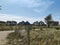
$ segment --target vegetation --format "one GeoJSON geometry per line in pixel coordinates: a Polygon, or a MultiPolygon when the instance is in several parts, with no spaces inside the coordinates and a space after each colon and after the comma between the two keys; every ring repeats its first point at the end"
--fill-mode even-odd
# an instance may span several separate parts
{"type": "Polygon", "coordinates": [[[57,27],[56,30],[59,30],[60,28],[57,27]]]}
{"type": "Polygon", "coordinates": [[[52,21],[52,17],[50,13],[45,19],[45,21],[48,26],[48,27],[47,26],[40,26],[40,25],[30,25],[30,23],[27,22],[26,25],[14,25],[14,26],[5,26],[5,25],[4,26],[2,25],[0,26],[0,30],[15,30],[15,32],[10,33],[6,38],[7,41],[6,41],[6,44],[5,45],[28,45],[27,43],[31,43],[29,45],[60,45],[60,26],[50,26],[51,23],[49,22],[52,21]],[[29,27],[28,26],[29,26],[29,27]],[[28,27],[28,28],[27,27],[28,27]],[[28,31],[29,30],[29,31],[28,31]],[[28,40],[28,41],[27,41],[28,40]]]}
{"type": "MultiPolygon", "coordinates": [[[[13,30],[17,30],[16,27],[18,27],[18,30],[23,30],[27,27],[23,26],[19,25],[21,26],[0,26],[0,31],[6,31],[13,30]]],[[[31,28],[31,30],[39,29],[44,28],[49,28],[46,26],[35,26],[34,25],[30,26],[31,28]]],[[[54,29],[59,28],[60,30],[60,26],[50,26],[50,28],[56,28],[54,29]]]]}
{"type": "Polygon", "coordinates": [[[52,20],[52,17],[50,13],[45,19],[46,24],[47,23],[49,29],[50,25],[50,21],[52,20]]]}
{"type": "MultiPolygon", "coordinates": [[[[41,30],[30,30],[30,45],[60,45],[60,30],[56,30],[55,28],[43,28],[43,30],[39,29],[41,30]]],[[[24,33],[20,32],[21,30],[20,31],[11,33],[7,36],[7,40],[6,45],[27,45],[27,35],[26,30],[24,33]],[[19,32],[19,33],[18,34],[18,32],[19,32]]]]}

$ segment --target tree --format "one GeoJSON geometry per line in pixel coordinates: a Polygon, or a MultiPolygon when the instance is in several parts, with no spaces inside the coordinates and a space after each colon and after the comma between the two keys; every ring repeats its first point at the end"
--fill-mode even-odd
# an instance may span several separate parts
{"type": "Polygon", "coordinates": [[[50,21],[52,21],[52,17],[50,13],[45,19],[45,21],[48,26],[49,29],[50,26],[50,21]]]}

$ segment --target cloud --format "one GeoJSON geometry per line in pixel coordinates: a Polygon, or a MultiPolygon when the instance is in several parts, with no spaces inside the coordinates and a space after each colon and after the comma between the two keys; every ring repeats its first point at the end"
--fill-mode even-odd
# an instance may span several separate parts
{"type": "Polygon", "coordinates": [[[40,5],[37,0],[4,0],[6,1],[2,1],[8,4],[16,4],[21,6],[22,7],[36,7],[40,5]]]}
{"type": "Polygon", "coordinates": [[[16,22],[25,21],[29,21],[31,23],[35,22],[33,21],[38,21],[42,20],[43,22],[43,18],[39,18],[33,17],[32,18],[21,16],[17,16],[9,14],[0,14],[0,21],[18,21],[16,22]]]}
{"type": "Polygon", "coordinates": [[[30,8],[34,11],[39,13],[43,13],[47,11],[48,9],[49,8],[50,8],[53,3],[54,5],[54,1],[48,0],[20,0],[19,3],[21,7],[26,7],[30,8]]]}
{"type": "MultiPolygon", "coordinates": [[[[41,20],[44,21],[44,17],[37,18],[37,17],[31,17],[30,19],[29,17],[24,17],[24,16],[16,16],[11,14],[0,14],[0,21],[17,21],[17,22],[21,22],[21,21],[29,21],[31,23],[35,22],[35,21],[41,21],[41,20]]],[[[58,18],[58,16],[57,17],[53,17],[53,18],[56,18],[55,21],[59,21],[60,22],[60,18],[59,19],[57,19],[58,18]]],[[[59,17],[60,17],[60,16],[59,17]]]]}
{"type": "MultiPolygon", "coordinates": [[[[3,3],[7,3],[9,6],[9,4],[12,5],[17,5],[24,8],[26,7],[30,9],[31,8],[34,12],[41,13],[46,12],[51,5],[54,4],[54,1],[50,0],[5,0],[5,2],[3,3]]],[[[4,0],[3,0],[3,1],[4,1],[4,0]]]]}
{"type": "Polygon", "coordinates": [[[41,4],[37,2],[39,1],[35,0],[22,0],[22,4],[25,5],[25,6],[30,8],[37,7],[41,4]]]}
{"type": "Polygon", "coordinates": [[[59,21],[60,23],[60,13],[58,12],[56,12],[52,14],[54,20],[59,21]]]}
{"type": "MultiPolygon", "coordinates": [[[[45,6],[49,5],[55,2],[48,0],[5,0],[5,3],[6,3],[10,4],[8,3],[13,4],[17,4],[24,7],[34,7],[45,6]]],[[[3,0],[3,1],[4,1],[4,0],[3,0]]]]}
{"type": "Polygon", "coordinates": [[[48,11],[48,10],[51,6],[51,5],[55,3],[52,1],[41,1],[39,7],[37,8],[33,9],[34,11],[39,13],[43,13],[47,11],[48,11]]]}

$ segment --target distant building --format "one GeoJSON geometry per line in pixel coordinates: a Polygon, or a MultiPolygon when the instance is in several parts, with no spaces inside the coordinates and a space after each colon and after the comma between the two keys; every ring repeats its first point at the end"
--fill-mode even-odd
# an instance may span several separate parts
{"type": "Polygon", "coordinates": [[[37,21],[32,24],[34,25],[45,26],[47,25],[42,21],[39,22],[37,21]]]}
{"type": "Polygon", "coordinates": [[[6,25],[10,26],[11,25],[11,21],[8,21],[7,20],[6,25]]]}
{"type": "Polygon", "coordinates": [[[17,22],[16,21],[12,21],[12,25],[17,25],[17,22]]]}
{"type": "Polygon", "coordinates": [[[21,22],[19,22],[18,25],[25,25],[25,22],[23,21],[21,22]]]}
{"type": "Polygon", "coordinates": [[[41,26],[46,26],[46,24],[42,21],[40,21],[39,24],[41,26]]]}
{"type": "Polygon", "coordinates": [[[57,21],[50,21],[50,25],[53,26],[58,26],[59,24],[59,22],[57,21]]]}
{"type": "Polygon", "coordinates": [[[30,24],[27,20],[26,22],[22,21],[23,22],[19,22],[18,25],[29,25],[30,24]]]}
{"type": "Polygon", "coordinates": [[[31,24],[27,21],[26,20],[25,25],[29,25],[31,24]]]}
{"type": "Polygon", "coordinates": [[[0,21],[0,25],[6,25],[6,22],[2,21],[0,21]]]}
{"type": "Polygon", "coordinates": [[[57,26],[58,24],[59,26],[59,22],[57,21],[55,21],[53,25],[57,26]]]}
{"type": "Polygon", "coordinates": [[[37,21],[32,24],[34,25],[39,25],[39,22],[37,21]]]}
{"type": "Polygon", "coordinates": [[[17,25],[17,22],[15,21],[7,21],[6,24],[8,26],[12,26],[17,25]]]}

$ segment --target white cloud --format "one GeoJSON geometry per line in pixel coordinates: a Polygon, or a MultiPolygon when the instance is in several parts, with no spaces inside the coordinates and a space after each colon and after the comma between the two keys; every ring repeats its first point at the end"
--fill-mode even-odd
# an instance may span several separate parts
{"type": "MultiPolygon", "coordinates": [[[[17,21],[17,22],[20,22],[20,21],[29,21],[31,23],[35,22],[35,21],[41,21],[41,20],[44,21],[44,19],[45,17],[40,17],[40,18],[37,18],[37,17],[24,17],[24,16],[11,15],[11,14],[0,14],[0,21],[17,21]]],[[[53,19],[55,19],[55,21],[59,21],[60,22],[60,18],[59,18],[60,16],[59,17],[57,16],[57,17],[53,17],[53,19]],[[57,19],[58,17],[59,19],[57,19]],[[55,18],[56,18],[56,19],[55,18]]]]}
{"type": "Polygon", "coordinates": [[[42,13],[46,12],[51,5],[55,3],[52,1],[42,1],[39,6],[39,8],[34,9],[35,12],[42,13]]]}
{"type": "Polygon", "coordinates": [[[20,5],[21,3],[22,7],[26,7],[34,9],[32,10],[39,13],[42,13],[48,10],[49,7],[53,4],[54,4],[54,1],[48,0],[20,0],[20,5]]]}
{"type": "Polygon", "coordinates": [[[38,0],[5,0],[5,3],[12,4],[17,4],[21,6],[22,7],[30,7],[28,8],[32,7],[36,7],[40,5],[41,4],[36,1],[38,0]]]}
{"type": "Polygon", "coordinates": [[[54,20],[59,21],[60,23],[60,13],[58,12],[56,12],[52,14],[54,20]]]}
{"type": "Polygon", "coordinates": [[[51,5],[54,4],[54,1],[48,0],[19,0],[19,5],[20,3],[22,7],[26,7],[34,9],[32,10],[39,13],[43,13],[46,12],[51,5]]]}
{"type": "Polygon", "coordinates": [[[5,4],[6,3],[13,5],[17,4],[18,6],[23,7],[31,8],[33,11],[40,13],[42,13],[48,10],[49,7],[53,4],[54,4],[54,1],[50,0],[5,0],[5,4]]]}
{"type": "Polygon", "coordinates": [[[18,16],[7,14],[0,14],[0,21],[13,21],[13,20],[18,22],[23,21],[29,21],[31,23],[35,22],[33,21],[38,21],[42,20],[43,22],[43,18],[38,18],[32,17],[32,18],[20,16],[18,16]]]}
{"type": "Polygon", "coordinates": [[[17,4],[21,6],[33,7],[46,6],[51,4],[55,2],[48,0],[5,0],[6,3],[15,4],[17,4]]]}

